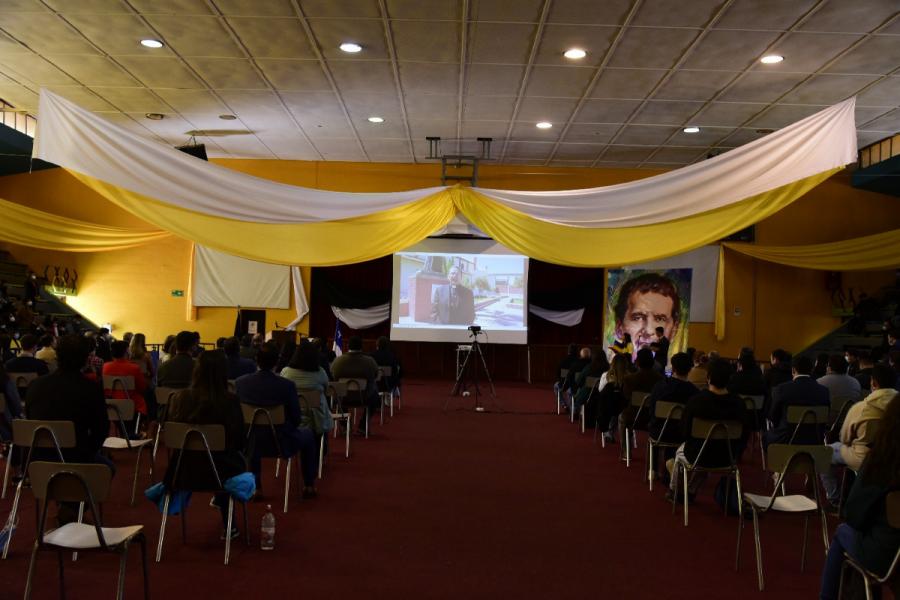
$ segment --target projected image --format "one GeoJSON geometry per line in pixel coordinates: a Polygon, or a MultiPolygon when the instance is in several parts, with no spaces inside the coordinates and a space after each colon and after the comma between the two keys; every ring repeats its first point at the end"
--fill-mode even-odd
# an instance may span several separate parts
{"type": "Polygon", "coordinates": [[[525,328],[525,315],[526,264],[523,256],[509,256],[402,252],[396,255],[399,259],[399,309],[395,322],[401,326],[455,326],[464,328],[474,324],[486,329],[507,328],[525,328]]]}

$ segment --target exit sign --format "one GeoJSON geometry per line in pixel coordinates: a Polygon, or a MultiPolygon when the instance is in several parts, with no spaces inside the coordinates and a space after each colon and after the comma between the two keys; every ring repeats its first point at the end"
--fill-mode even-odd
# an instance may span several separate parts
{"type": "Polygon", "coordinates": [[[171,295],[174,297],[182,297],[185,295],[184,294],[183,290],[172,290],[172,291],[171,295]]]}

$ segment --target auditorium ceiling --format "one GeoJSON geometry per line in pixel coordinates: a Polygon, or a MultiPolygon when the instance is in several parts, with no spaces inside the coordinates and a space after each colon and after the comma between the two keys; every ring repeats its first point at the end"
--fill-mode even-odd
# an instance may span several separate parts
{"type": "Polygon", "coordinates": [[[481,153],[477,138],[491,137],[494,164],[674,169],[752,141],[853,95],[858,95],[856,116],[860,146],[900,132],[900,3],[895,0],[6,0],[0,0],[0,98],[34,114],[42,86],[140,133],[174,146],[186,143],[192,134],[207,145],[209,157],[384,162],[426,162],[429,137],[440,137],[443,154],[481,153]],[[781,63],[762,64],[761,57],[783,56],[781,63]],[[163,47],[145,48],[140,40],[159,40],[163,47]],[[362,48],[353,54],[339,48],[346,42],[362,48]],[[586,53],[578,60],[563,55],[573,49],[586,53]]]}

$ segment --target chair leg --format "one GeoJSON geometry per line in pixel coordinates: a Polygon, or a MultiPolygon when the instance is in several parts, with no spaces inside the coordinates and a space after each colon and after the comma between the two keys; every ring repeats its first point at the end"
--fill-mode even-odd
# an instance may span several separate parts
{"type": "MultiPolygon", "coordinates": [[[[81,524],[83,521],[84,511],[85,505],[83,502],[79,504],[79,509],[78,514],[77,523],[81,524]]],[[[77,561],[78,557],[78,552],[73,552],[73,562],[77,561]]]]}
{"type": "Polygon", "coordinates": [[[225,565],[229,564],[231,541],[231,533],[233,520],[234,504],[233,498],[229,494],[228,501],[228,513],[225,531],[226,546],[225,553],[225,565]]]}
{"type": "Polygon", "coordinates": [[[246,544],[249,548],[251,542],[250,541],[249,521],[248,510],[248,506],[247,502],[242,502],[243,508],[244,520],[246,536],[246,544]]]}
{"type": "Polygon", "coordinates": [[[284,503],[284,513],[288,512],[289,491],[290,481],[290,470],[292,459],[288,457],[287,461],[285,473],[285,480],[284,503]]]}
{"type": "Polygon", "coordinates": [[[11,542],[15,527],[14,527],[18,506],[20,500],[22,487],[23,487],[24,477],[17,486],[12,508],[7,524],[9,525],[8,531],[8,535],[2,556],[4,560],[7,558],[11,542]]]}
{"type": "Polygon", "coordinates": [[[145,600],[150,600],[148,567],[147,558],[147,550],[146,537],[142,534],[139,535],[139,541],[141,548],[142,563],[144,587],[145,600]]]}
{"type": "Polygon", "coordinates": [[[744,525],[744,519],[742,514],[739,518],[738,535],[737,542],[736,557],[735,570],[739,570],[740,566],[741,559],[742,541],[742,536],[744,525]]]}
{"type": "Polygon", "coordinates": [[[143,446],[140,446],[138,449],[137,458],[133,488],[131,502],[131,507],[135,507],[136,493],[138,485],[138,479],[140,471],[140,465],[143,446]]]}
{"type": "Polygon", "coordinates": [[[11,467],[11,463],[12,455],[14,447],[11,443],[9,447],[6,464],[2,490],[0,490],[0,499],[6,499],[6,494],[7,488],[11,467]]]}
{"type": "MultiPolygon", "coordinates": [[[[686,528],[688,525],[688,495],[689,497],[688,471],[686,468],[682,468],[683,476],[683,487],[684,519],[684,524],[686,528]]],[[[676,496],[676,502],[677,500],[677,494],[676,496]]]]}
{"type": "Polygon", "coordinates": [[[675,485],[674,492],[674,497],[672,503],[672,515],[676,514],[677,504],[677,495],[679,490],[681,478],[680,471],[681,466],[676,460],[673,465],[673,470],[671,478],[675,485]]]}
{"type": "Polygon", "coordinates": [[[646,473],[647,478],[649,482],[649,488],[652,493],[653,486],[653,477],[654,473],[653,464],[653,456],[654,450],[651,444],[648,439],[647,452],[647,459],[648,467],[646,473]]]}
{"type": "Polygon", "coordinates": [[[163,544],[168,512],[171,496],[171,492],[168,492],[165,499],[160,529],[160,532],[156,557],[156,562],[159,563],[161,559],[161,555],[163,544]]]}
{"type": "Polygon", "coordinates": [[[124,585],[126,572],[128,549],[127,545],[123,548],[120,561],[120,565],[118,583],[116,600],[122,600],[124,592],[124,585]]]}
{"type": "Polygon", "coordinates": [[[61,551],[57,553],[58,555],[59,574],[60,582],[60,596],[61,600],[65,600],[66,595],[65,592],[65,564],[64,555],[62,551],[61,551]]]}
{"type": "Polygon", "coordinates": [[[352,423],[349,417],[347,420],[346,435],[346,456],[348,459],[351,453],[352,441],[352,423]]]}
{"type": "Polygon", "coordinates": [[[631,451],[631,444],[634,443],[636,444],[636,439],[631,439],[636,437],[636,432],[632,430],[625,428],[626,439],[626,443],[625,447],[626,453],[626,467],[630,467],[631,451]]]}
{"type": "Polygon", "coordinates": [[[280,475],[280,467],[281,461],[280,457],[276,459],[276,472],[275,476],[277,479],[280,475]]]}
{"type": "Polygon", "coordinates": [[[830,547],[828,529],[826,517],[824,511],[820,509],[822,524],[823,537],[825,548],[826,556],[830,547]]]}
{"type": "Polygon", "coordinates": [[[803,545],[803,550],[801,564],[801,572],[805,571],[807,552],[810,521],[810,517],[808,514],[805,518],[804,534],[803,545]]]}
{"type": "Polygon", "coordinates": [[[36,573],[36,568],[39,549],[36,541],[33,550],[27,578],[24,600],[29,600],[32,592],[34,580],[36,573]]]}
{"type": "MultiPolygon", "coordinates": [[[[758,576],[760,591],[764,591],[764,582],[761,561],[761,546],[759,530],[758,513],[754,506],[753,511],[754,532],[756,555],[757,560],[758,576]]],[[[742,514],[740,518],[743,518],[742,514]]]]}
{"type": "Polygon", "coordinates": [[[323,462],[325,443],[325,435],[320,436],[319,450],[318,473],[318,479],[322,479],[322,472],[323,462]]]}
{"type": "Polygon", "coordinates": [[[384,426],[384,408],[386,400],[384,395],[382,395],[381,397],[382,403],[381,401],[380,414],[380,425],[384,426]]]}

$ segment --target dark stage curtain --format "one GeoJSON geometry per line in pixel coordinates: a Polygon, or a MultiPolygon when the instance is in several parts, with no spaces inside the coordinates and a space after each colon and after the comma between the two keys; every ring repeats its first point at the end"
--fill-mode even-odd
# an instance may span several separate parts
{"type": "MultiPolygon", "coordinates": [[[[386,256],[371,261],[334,267],[314,267],[311,272],[310,307],[310,336],[333,338],[337,319],[331,310],[332,305],[344,308],[367,308],[390,302],[392,279],[392,256],[386,256]]],[[[352,335],[359,335],[367,339],[373,339],[383,335],[389,335],[390,324],[386,321],[371,328],[357,331],[342,323],[342,335],[345,340],[352,335]]]]}
{"type": "Polygon", "coordinates": [[[547,321],[531,313],[528,314],[529,332],[529,344],[566,344],[571,343],[602,344],[602,334],[604,310],[603,302],[604,269],[567,267],[530,259],[529,263],[528,294],[529,303],[548,310],[561,311],[585,308],[584,316],[581,323],[572,327],[567,327],[547,321]]]}

